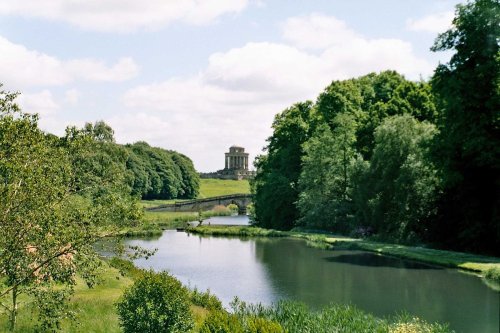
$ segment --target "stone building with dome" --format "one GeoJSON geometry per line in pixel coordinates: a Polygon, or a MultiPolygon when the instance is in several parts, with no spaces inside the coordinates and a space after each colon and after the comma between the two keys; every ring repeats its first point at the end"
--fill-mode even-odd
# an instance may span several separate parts
{"type": "Polygon", "coordinates": [[[200,177],[203,178],[229,179],[238,180],[253,178],[255,175],[255,171],[251,171],[248,167],[249,163],[249,154],[245,152],[245,148],[238,146],[234,145],[229,148],[229,152],[225,153],[224,165],[225,165],[224,169],[209,173],[200,173],[200,177]]]}

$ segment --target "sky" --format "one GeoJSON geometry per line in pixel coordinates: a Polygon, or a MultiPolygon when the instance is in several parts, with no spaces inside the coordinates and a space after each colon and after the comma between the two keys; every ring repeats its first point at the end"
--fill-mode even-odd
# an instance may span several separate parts
{"type": "Polygon", "coordinates": [[[121,144],[145,141],[151,145],[181,152],[192,159],[197,170],[206,172],[224,168],[224,154],[231,145],[244,146],[252,161],[262,150],[272,132],[271,126],[275,115],[297,102],[316,99],[320,92],[331,82],[389,69],[396,70],[411,80],[428,80],[436,66],[449,60],[450,53],[434,53],[429,50],[436,36],[450,27],[458,1],[453,0],[189,0],[0,0],[0,80],[4,90],[22,92],[18,100],[24,112],[40,114],[40,128],[61,136],[67,126],[82,126],[87,122],[103,120],[114,129],[116,141],[121,144]]]}

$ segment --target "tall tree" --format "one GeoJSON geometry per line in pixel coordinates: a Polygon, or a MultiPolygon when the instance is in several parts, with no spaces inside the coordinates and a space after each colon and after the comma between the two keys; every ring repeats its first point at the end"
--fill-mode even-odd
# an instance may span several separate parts
{"type": "Polygon", "coordinates": [[[437,139],[435,155],[445,181],[445,192],[440,205],[440,218],[434,231],[438,241],[444,242],[447,246],[470,250],[479,250],[500,254],[500,201],[499,197],[500,181],[500,48],[500,0],[478,0],[464,5],[458,5],[453,23],[453,28],[438,36],[433,47],[433,51],[454,50],[455,52],[448,64],[438,66],[432,80],[432,86],[439,99],[442,110],[442,117],[439,122],[440,134],[437,139]]]}
{"type": "Polygon", "coordinates": [[[304,145],[304,155],[302,159],[302,170],[299,181],[300,187],[298,206],[302,216],[299,222],[305,226],[333,230],[337,232],[347,232],[349,228],[349,217],[352,216],[351,178],[357,155],[354,145],[356,140],[356,124],[352,116],[346,113],[336,114],[333,122],[334,130],[325,124],[321,125],[310,139],[304,145]]]}
{"type": "Polygon", "coordinates": [[[72,293],[77,273],[91,286],[95,281],[96,269],[100,263],[93,247],[100,234],[100,227],[138,217],[130,204],[127,188],[122,187],[120,173],[109,163],[98,164],[86,159],[94,142],[89,135],[75,129],[68,129],[68,135],[63,139],[43,133],[38,127],[38,116],[22,113],[14,101],[16,94],[0,91],[0,277],[2,281],[0,288],[0,307],[9,314],[11,331],[15,328],[18,313],[19,295],[30,294],[34,302],[34,318],[38,317],[41,331],[52,331],[59,328],[60,318],[69,314],[65,302],[72,293]],[[5,302],[7,295],[10,300],[5,302]]]}
{"type": "Polygon", "coordinates": [[[312,102],[305,102],[296,104],[276,116],[272,126],[274,131],[272,136],[268,140],[267,155],[258,157],[256,161],[257,173],[252,185],[252,190],[255,195],[254,202],[256,224],[263,227],[279,229],[288,229],[292,228],[299,215],[295,204],[298,199],[298,181],[301,170],[302,145],[309,137],[312,112],[312,102]]]}
{"type": "Polygon", "coordinates": [[[358,222],[364,226],[371,226],[376,233],[383,234],[399,241],[414,241],[427,237],[428,223],[435,213],[435,202],[439,185],[436,168],[429,159],[429,150],[436,131],[435,126],[426,122],[421,123],[409,115],[388,117],[375,131],[375,146],[369,167],[364,174],[357,177],[354,193],[355,202],[357,207],[358,222]]]}

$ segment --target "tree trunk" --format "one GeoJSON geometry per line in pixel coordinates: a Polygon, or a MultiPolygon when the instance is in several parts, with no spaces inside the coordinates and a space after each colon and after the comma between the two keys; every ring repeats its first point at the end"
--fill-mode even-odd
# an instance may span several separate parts
{"type": "Polygon", "coordinates": [[[10,331],[14,331],[17,319],[17,314],[18,306],[17,299],[18,293],[17,286],[14,286],[12,290],[12,309],[10,315],[10,331]]]}

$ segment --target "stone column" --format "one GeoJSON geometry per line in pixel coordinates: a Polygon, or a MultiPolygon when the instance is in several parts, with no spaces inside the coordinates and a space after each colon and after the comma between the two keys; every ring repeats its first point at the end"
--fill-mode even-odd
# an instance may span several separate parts
{"type": "Polygon", "coordinates": [[[228,167],[228,158],[229,157],[225,156],[225,169],[229,168],[228,167]]]}
{"type": "Polygon", "coordinates": [[[245,169],[248,170],[248,156],[246,156],[245,159],[245,169]]]}

